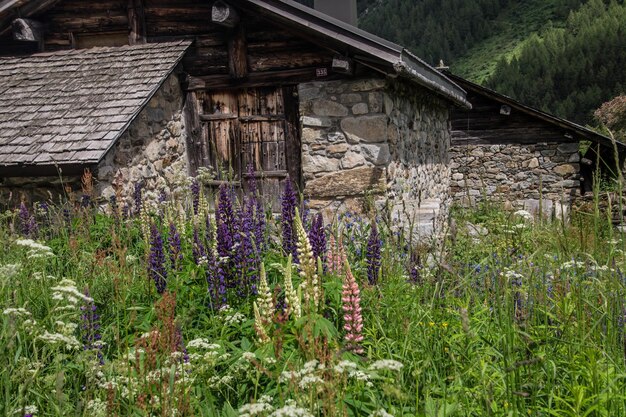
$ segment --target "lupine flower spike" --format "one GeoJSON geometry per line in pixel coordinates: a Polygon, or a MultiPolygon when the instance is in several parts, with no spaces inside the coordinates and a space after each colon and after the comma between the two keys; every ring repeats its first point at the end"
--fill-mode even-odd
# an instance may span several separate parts
{"type": "Polygon", "coordinates": [[[296,243],[296,234],[294,230],[294,218],[300,216],[296,216],[297,197],[290,180],[288,180],[285,185],[285,189],[282,198],[281,220],[283,249],[286,254],[292,254],[294,262],[298,263],[298,257],[296,243]]]}
{"type": "Polygon", "coordinates": [[[292,256],[293,255],[289,254],[287,264],[284,271],[285,302],[286,303],[291,313],[296,320],[301,317],[301,307],[300,298],[296,292],[293,286],[292,277],[292,256]]]}
{"type": "Polygon", "coordinates": [[[323,262],[325,261],[326,245],[327,245],[325,232],[324,227],[323,217],[321,213],[317,213],[313,218],[310,231],[309,232],[309,237],[310,241],[313,251],[314,258],[316,259],[320,258],[323,262]]]}
{"type": "Polygon", "coordinates": [[[381,261],[381,242],[375,221],[371,225],[371,230],[368,241],[366,255],[367,271],[368,281],[370,285],[376,285],[378,282],[378,278],[380,273],[381,261]]]}
{"type": "Polygon", "coordinates": [[[260,344],[265,344],[271,341],[266,331],[264,323],[260,313],[259,308],[256,302],[253,303],[254,314],[255,318],[254,323],[255,330],[260,344]]]}
{"type": "Polygon", "coordinates": [[[346,260],[345,265],[346,272],[343,284],[342,293],[342,306],[344,313],[344,326],[345,334],[344,338],[347,350],[357,354],[363,354],[363,349],[360,343],[363,339],[362,331],[363,325],[360,302],[360,292],[358,284],[352,273],[349,265],[346,260]]]}
{"type": "Polygon", "coordinates": [[[150,251],[148,271],[149,276],[154,282],[158,293],[162,295],[166,288],[167,272],[165,266],[165,257],[162,237],[158,229],[153,222],[150,229],[150,251]]]}
{"type": "Polygon", "coordinates": [[[259,288],[257,300],[261,317],[265,323],[271,323],[272,317],[274,312],[274,308],[271,291],[267,282],[265,267],[261,262],[260,269],[259,288]]]}
{"type": "Polygon", "coordinates": [[[294,226],[297,238],[297,246],[299,261],[300,276],[302,277],[302,289],[305,305],[309,313],[316,313],[319,306],[321,295],[320,283],[318,278],[317,269],[317,264],[313,256],[312,248],[305,230],[297,208],[296,209],[296,215],[294,221],[294,226]]]}

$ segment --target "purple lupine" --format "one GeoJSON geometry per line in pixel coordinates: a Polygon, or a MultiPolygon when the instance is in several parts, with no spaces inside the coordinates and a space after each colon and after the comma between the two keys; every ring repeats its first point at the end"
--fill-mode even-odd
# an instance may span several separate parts
{"type": "Polygon", "coordinates": [[[224,270],[219,259],[218,260],[215,253],[213,250],[209,250],[207,254],[207,258],[206,277],[211,303],[210,307],[217,311],[222,306],[226,304],[226,286],[224,270]]]}
{"type": "Polygon", "coordinates": [[[89,208],[91,205],[91,196],[87,194],[83,194],[81,197],[81,200],[80,204],[81,208],[89,208]]]}
{"type": "Polygon", "coordinates": [[[411,252],[409,259],[409,273],[408,282],[412,284],[417,285],[421,283],[421,275],[420,271],[421,263],[421,256],[415,252],[411,252]]]}
{"type": "Polygon", "coordinates": [[[258,192],[258,187],[255,172],[251,164],[248,164],[248,198],[246,201],[247,209],[254,211],[254,239],[256,247],[258,253],[262,253],[265,249],[265,222],[266,224],[265,214],[262,201],[258,192]]]}
{"type": "Polygon", "coordinates": [[[298,263],[297,248],[296,244],[297,239],[293,225],[295,215],[295,211],[297,203],[297,197],[289,178],[286,182],[281,204],[282,208],[281,212],[282,240],[283,250],[286,255],[292,254],[292,258],[295,263],[298,263]]]}
{"type": "Polygon", "coordinates": [[[31,224],[31,216],[27,207],[25,203],[21,202],[19,210],[19,214],[20,226],[23,236],[26,237],[30,236],[31,232],[30,226],[31,224]]]}
{"type": "Polygon", "coordinates": [[[100,329],[100,318],[96,311],[97,309],[93,300],[90,296],[89,289],[85,287],[84,294],[90,301],[86,301],[80,308],[82,313],[81,316],[81,327],[80,325],[81,336],[83,343],[83,350],[93,352],[100,365],[104,365],[104,358],[101,350],[102,348],[100,329]]]}
{"type": "Polygon", "coordinates": [[[366,255],[367,271],[368,281],[370,285],[377,285],[381,264],[381,239],[375,222],[372,222],[371,229],[368,241],[366,255]]]}
{"type": "Polygon", "coordinates": [[[141,211],[143,204],[142,193],[143,185],[140,181],[134,185],[134,196],[133,194],[134,200],[135,209],[134,214],[139,215],[141,211]]]}
{"type": "Polygon", "coordinates": [[[191,188],[192,198],[192,203],[193,211],[194,215],[197,215],[199,210],[200,189],[200,185],[197,179],[198,178],[193,178],[190,188],[191,188]]]}
{"type": "Polygon", "coordinates": [[[168,243],[169,251],[170,265],[173,271],[182,269],[180,263],[183,258],[180,235],[174,223],[170,221],[169,226],[168,243]]]}
{"type": "Polygon", "coordinates": [[[193,241],[192,252],[194,261],[198,266],[206,257],[206,249],[203,243],[200,238],[198,230],[196,226],[194,226],[193,235],[193,241]]]}
{"type": "Polygon", "coordinates": [[[236,250],[233,254],[234,270],[238,277],[236,285],[239,296],[245,296],[249,294],[256,295],[257,292],[258,270],[260,259],[258,252],[255,250],[253,242],[254,236],[254,224],[253,211],[249,210],[239,211],[240,222],[238,230],[239,232],[236,236],[236,250]]]}
{"type": "Polygon", "coordinates": [[[229,257],[234,244],[234,239],[236,231],[235,220],[231,195],[226,185],[222,185],[219,190],[218,205],[216,212],[217,234],[217,249],[220,257],[229,257]]]}
{"type": "Polygon", "coordinates": [[[158,293],[163,294],[166,288],[167,281],[167,272],[165,266],[165,257],[162,237],[160,232],[154,223],[151,224],[150,251],[148,270],[148,275],[154,282],[158,293]]]}
{"type": "Polygon", "coordinates": [[[313,217],[310,230],[308,234],[309,238],[312,248],[314,257],[317,258],[319,257],[325,263],[325,258],[327,246],[326,236],[324,226],[323,217],[321,213],[318,213],[313,217]]]}
{"type": "Polygon", "coordinates": [[[174,340],[175,348],[177,352],[183,353],[181,358],[183,363],[189,363],[189,356],[185,346],[180,325],[176,325],[175,329],[174,340]]]}
{"type": "Polygon", "coordinates": [[[161,204],[166,202],[168,198],[168,194],[166,189],[161,187],[158,198],[158,203],[160,203],[161,204]]]}

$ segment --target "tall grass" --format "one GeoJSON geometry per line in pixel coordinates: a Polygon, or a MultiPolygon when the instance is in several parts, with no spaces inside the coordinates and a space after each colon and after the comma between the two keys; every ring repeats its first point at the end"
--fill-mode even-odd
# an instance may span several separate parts
{"type": "MultiPolygon", "coordinates": [[[[281,223],[266,215],[265,234],[269,238],[258,256],[266,268],[271,301],[227,287],[226,303],[216,302],[207,280],[213,280],[209,248],[218,244],[210,232],[215,217],[204,195],[194,212],[191,194],[188,201],[164,202],[133,217],[124,217],[121,211],[69,204],[36,209],[26,206],[38,229],[29,236],[40,244],[23,240],[25,215],[10,210],[0,216],[0,326],[0,414],[50,416],[146,415],[255,416],[304,415],[325,416],[626,416],[626,284],[624,276],[624,240],[612,229],[610,218],[598,213],[574,213],[568,224],[535,221],[525,212],[509,213],[492,205],[472,210],[456,210],[457,233],[438,257],[419,254],[383,223],[378,224],[382,245],[382,262],[377,285],[368,285],[367,249],[370,225],[354,215],[338,217],[325,235],[343,241],[348,262],[358,282],[363,319],[363,354],[354,354],[344,342],[345,272],[326,269],[322,258],[316,272],[291,267],[281,245],[281,223]],[[166,263],[167,289],[161,296],[148,274],[154,243],[149,227],[153,223],[162,234],[166,253],[170,222],[180,231],[182,259],[178,265],[166,263]],[[303,303],[314,273],[318,274],[323,296],[319,309],[308,305],[299,319],[289,306],[256,320],[252,304],[282,306],[289,272],[295,288],[309,282],[297,295],[303,303]],[[207,258],[194,259],[200,244],[207,250],[207,258]],[[488,233],[476,234],[470,224],[483,228],[488,233]],[[258,336],[261,325],[270,341],[258,336]]],[[[249,269],[229,271],[241,280],[252,280],[260,271],[249,269]]],[[[229,259],[217,259],[218,264],[228,268],[229,259]]]]}

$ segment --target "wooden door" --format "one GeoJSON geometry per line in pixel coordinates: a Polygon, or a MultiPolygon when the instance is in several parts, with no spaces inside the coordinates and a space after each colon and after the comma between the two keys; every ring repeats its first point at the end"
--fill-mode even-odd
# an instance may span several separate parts
{"type": "Polygon", "coordinates": [[[296,186],[300,186],[300,141],[299,137],[297,100],[294,95],[295,87],[266,87],[214,92],[202,92],[196,93],[201,135],[190,154],[191,165],[196,169],[203,166],[214,172],[216,185],[223,181],[233,181],[240,184],[246,179],[249,165],[253,168],[256,177],[260,179],[259,184],[262,192],[274,205],[287,178],[291,178],[296,186]]]}

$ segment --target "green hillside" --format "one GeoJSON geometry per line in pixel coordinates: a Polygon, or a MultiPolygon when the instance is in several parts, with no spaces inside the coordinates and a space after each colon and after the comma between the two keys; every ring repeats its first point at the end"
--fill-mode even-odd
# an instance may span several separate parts
{"type": "MultiPolygon", "coordinates": [[[[437,65],[441,59],[450,67],[452,72],[479,83],[484,84],[528,104],[580,123],[592,123],[592,112],[604,102],[623,92],[626,84],[626,7],[623,0],[358,0],[360,28],[405,46],[430,64],[437,65]]],[[[313,0],[299,0],[311,6],[313,0]]]]}
{"type": "MultiPolygon", "coordinates": [[[[509,60],[514,56],[518,56],[529,40],[546,30],[563,27],[565,23],[564,4],[546,0],[527,0],[513,3],[501,13],[496,22],[498,28],[497,32],[470,47],[467,52],[448,63],[452,72],[478,83],[484,83],[493,73],[499,61],[503,59],[509,60]]],[[[565,6],[565,10],[578,6],[580,2],[573,2],[565,6]]]]}

